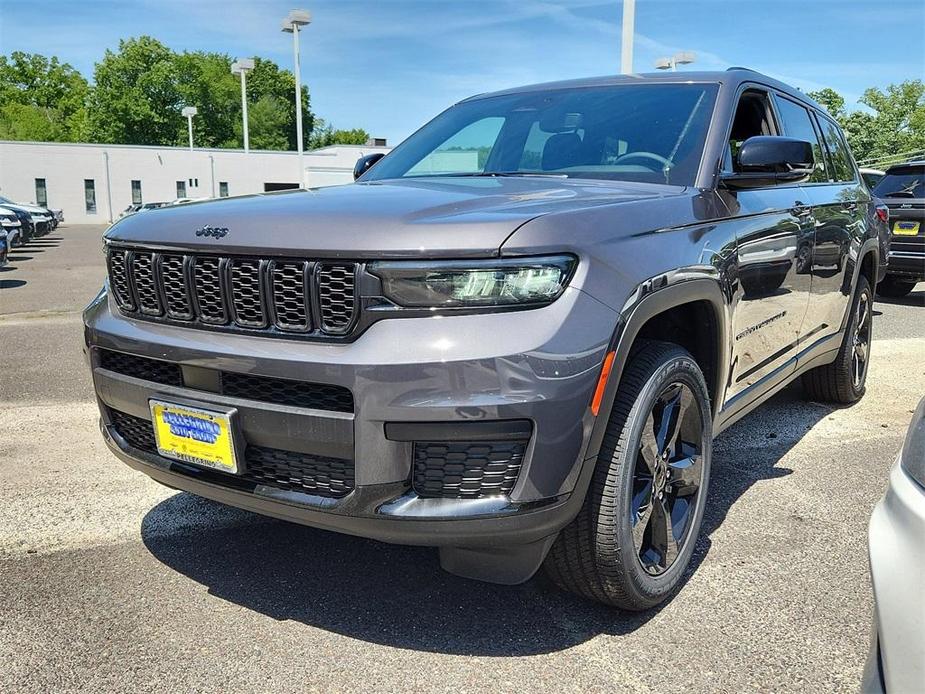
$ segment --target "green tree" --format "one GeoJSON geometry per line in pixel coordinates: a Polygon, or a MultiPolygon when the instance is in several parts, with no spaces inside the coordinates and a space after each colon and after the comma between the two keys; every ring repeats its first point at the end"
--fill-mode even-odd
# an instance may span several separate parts
{"type": "Polygon", "coordinates": [[[95,85],[91,99],[91,138],[97,142],[151,145],[171,145],[179,143],[184,121],[181,114],[183,101],[173,53],[165,45],[150,37],[141,37],[120,41],[118,52],[107,51],[95,69],[95,85]]]}
{"type": "Polygon", "coordinates": [[[834,89],[826,88],[808,94],[827,109],[842,125],[855,158],[860,162],[884,166],[920,155],[925,148],[925,83],[921,80],[910,80],[897,84],[891,84],[884,90],[869,87],[859,101],[872,112],[861,110],[848,111],[845,107],[845,101],[834,89]]]}
{"type": "MultiPolygon", "coordinates": [[[[289,148],[288,128],[291,110],[291,105],[272,95],[263,95],[256,101],[248,106],[249,133],[250,145],[254,149],[277,150],[285,150],[289,148]]],[[[236,147],[243,141],[242,131],[243,127],[242,122],[239,118],[235,123],[235,134],[234,141],[227,146],[236,147]]]]}
{"type": "Polygon", "coordinates": [[[2,107],[2,133],[6,139],[40,139],[48,141],[66,141],[79,139],[87,135],[87,116],[86,101],[90,89],[86,79],[69,64],[60,62],[56,57],[48,58],[44,56],[17,51],[8,56],[0,56],[0,103],[2,107]]]}
{"type": "Polygon", "coordinates": [[[347,130],[335,129],[331,124],[326,124],[320,118],[316,118],[315,123],[315,128],[311,136],[308,146],[312,149],[316,149],[338,144],[348,144],[359,145],[366,144],[370,139],[370,135],[363,129],[358,128],[347,130]]]}

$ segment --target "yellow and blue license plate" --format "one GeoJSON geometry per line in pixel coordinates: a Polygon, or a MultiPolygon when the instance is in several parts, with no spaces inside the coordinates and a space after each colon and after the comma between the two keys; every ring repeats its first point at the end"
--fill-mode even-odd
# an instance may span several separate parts
{"type": "Polygon", "coordinates": [[[911,236],[918,235],[920,227],[920,222],[902,221],[895,221],[893,229],[893,235],[909,235],[911,236]]]}
{"type": "Polygon", "coordinates": [[[160,455],[181,461],[230,473],[237,473],[238,469],[231,411],[221,412],[151,399],[149,403],[153,422],[157,447],[160,455]]]}

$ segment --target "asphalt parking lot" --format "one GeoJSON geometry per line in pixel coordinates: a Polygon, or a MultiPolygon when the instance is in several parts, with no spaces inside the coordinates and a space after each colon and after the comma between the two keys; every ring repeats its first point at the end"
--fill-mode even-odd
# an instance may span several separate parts
{"type": "Polygon", "coordinates": [[[542,576],[513,589],[457,579],[440,571],[434,550],[387,545],[270,520],[164,488],[117,462],[100,440],[90,378],[82,358],[80,310],[96,292],[104,275],[100,227],[63,227],[13,254],[0,274],[0,691],[515,691],[856,691],[868,645],[872,606],[867,579],[866,527],[916,403],[925,392],[925,283],[904,301],[876,302],[875,339],[867,396],[855,407],[838,409],[800,400],[798,388],[790,389],[722,435],[716,442],[711,497],[692,571],[681,593],[658,611],[627,615],[559,593],[542,576]]]}

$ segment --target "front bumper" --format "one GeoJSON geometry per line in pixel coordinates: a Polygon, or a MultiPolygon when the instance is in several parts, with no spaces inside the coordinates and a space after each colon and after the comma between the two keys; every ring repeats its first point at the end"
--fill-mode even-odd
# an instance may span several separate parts
{"type": "Polygon", "coordinates": [[[130,319],[118,314],[104,293],[84,313],[86,340],[106,441],[120,459],[164,484],[256,512],[318,527],[396,543],[463,548],[500,548],[546,542],[579,511],[591,465],[582,464],[594,419],[588,407],[618,316],[613,310],[572,287],[550,306],[538,310],[450,317],[387,319],[375,323],[354,342],[332,344],[213,332],[130,319]],[[140,419],[148,416],[148,399],[156,396],[238,408],[246,443],[353,460],[356,487],[343,498],[325,498],[263,486],[246,491],[189,473],[188,467],[131,446],[112,428],[112,409],[140,419]],[[532,430],[517,480],[508,495],[460,499],[419,497],[411,487],[414,442],[387,433],[387,424],[482,423],[500,421],[529,421],[532,430]],[[99,356],[101,348],[196,368],[198,374],[211,370],[334,385],[350,389],[355,401],[354,412],[334,412],[263,402],[182,386],[158,384],[101,367],[99,356]]]}
{"type": "Polygon", "coordinates": [[[898,460],[891,471],[889,488],[872,515],[869,531],[869,548],[871,575],[876,608],[875,621],[876,630],[864,677],[866,691],[876,691],[878,681],[887,692],[925,691],[925,540],[925,490],[907,475],[898,460]]]}

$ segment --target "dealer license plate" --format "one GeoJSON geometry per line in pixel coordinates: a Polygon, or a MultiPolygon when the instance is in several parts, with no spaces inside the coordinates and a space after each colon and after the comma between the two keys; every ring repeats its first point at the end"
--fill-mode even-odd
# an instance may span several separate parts
{"type": "Polygon", "coordinates": [[[893,229],[893,235],[918,235],[920,227],[920,222],[902,221],[895,221],[893,229]]]}
{"type": "Polygon", "coordinates": [[[149,403],[153,421],[158,452],[163,456],[189,463],[237,474],[238,469],[232,418],[233,411],[216,411],[151,399],[149,403]]]}

